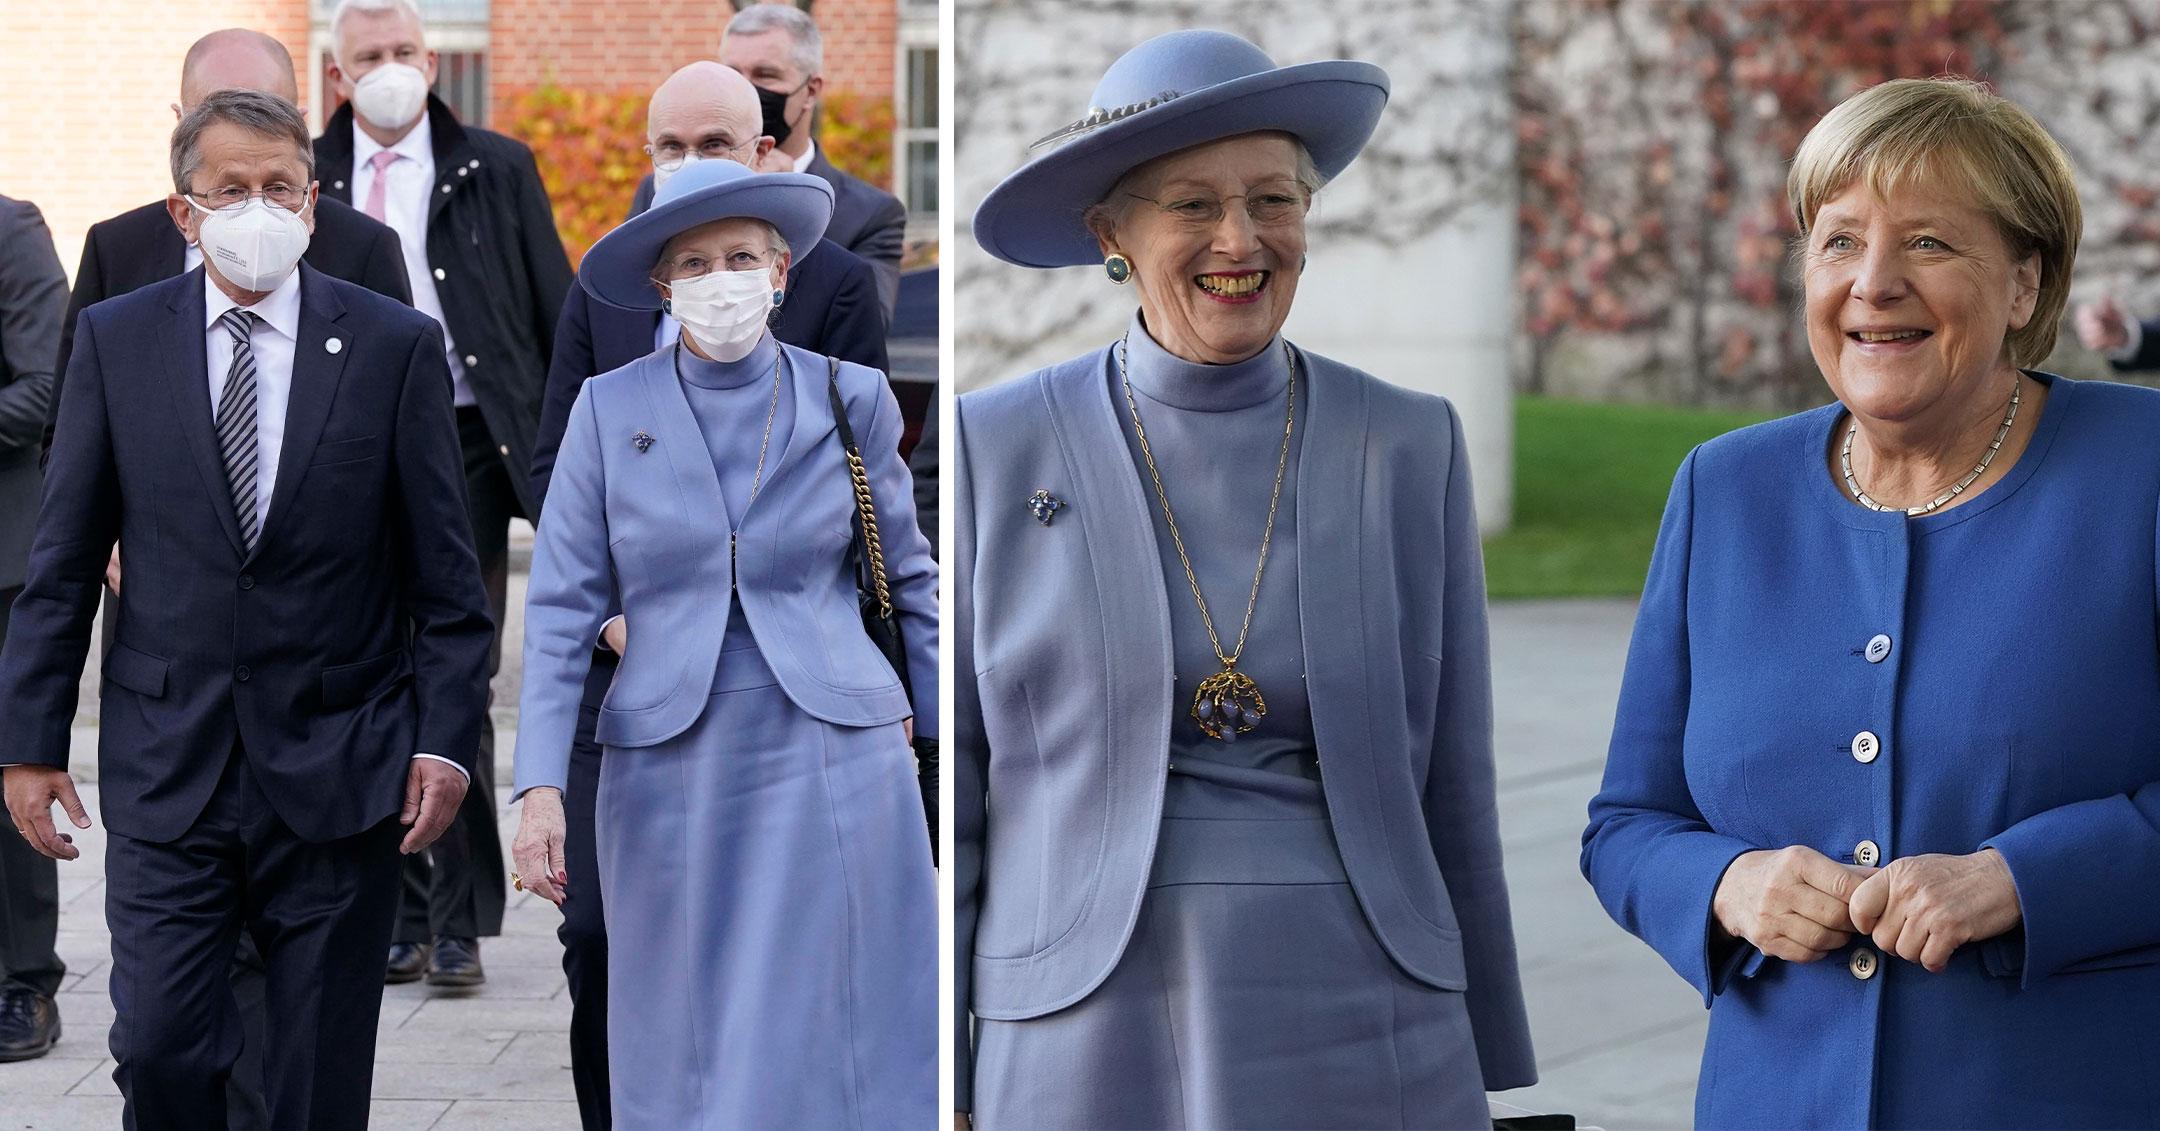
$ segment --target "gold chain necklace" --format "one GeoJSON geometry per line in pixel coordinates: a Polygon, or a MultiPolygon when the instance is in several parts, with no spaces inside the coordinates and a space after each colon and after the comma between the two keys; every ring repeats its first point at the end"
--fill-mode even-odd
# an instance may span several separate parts
{"type": "Polygon", "coordinates": [[[1246,645],[1264,572],[1285,474],[1295,416],[1296,357],[1286,341],[1282,347],[1289,366],[1288,403],[1283,439],[1252,587],[1235,649],[1225,654],[1179,530],[1138,411],[1127,360],[1128,335],[1118,343],[1117,356],[1121,380],[1139,444],[1176,549],[1221,670],[1200,682],[1188,714],[1208,737],[1229,742],[1239,734],[1253,731],[1268,711],[1258,684],[1236,668],[1246,645]]]}
{"type": "MultiPolygon", "coordinates": [[[[781,389],[781,355],[778,341],[774,345],[773,387],[753,480],[753,486],[744,508],[745,512],[760,494],[763,473],[781,389]]],[[[742,518],[736,515],[730,523],[730,548],[731,590],[737,588],[735,583],[738,536],[742,518]]],[[[687,383],[683,373],[681,360],[682,344],[678,341],[675,346],[674,362],[678,380],[687,383]]]]}

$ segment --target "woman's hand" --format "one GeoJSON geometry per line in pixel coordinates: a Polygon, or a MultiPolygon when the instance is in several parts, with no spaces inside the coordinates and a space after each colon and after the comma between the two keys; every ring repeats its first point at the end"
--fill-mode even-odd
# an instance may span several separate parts
{"type": "Polygon", "coordinates": [[[1857,887],[1850,900],[1851,918],[1859,930],[1867,932],[1882,951],[1919,964],[1932,973],[1942,973],[1957,947],[1998,936],[2016,927],[2023,917],[2014,880],[2002,856],[1992,848],[1968,855],[1926,854],[1894,860],[1857,887]]]}
{"type": "Polygon", "coordinates": [[[627,639],[627,621],[625,615],[617,615],[609,620],[603,627],[602,636],[602,643],[619,657],[626,655],[627,639]]]}
{"type": "Polygon", "coordinates": [[[564,866],[565,818],[561,791],[553,787],[535,787],[522,796],[520,822],[512,847],[513,864],[525,889],[559,906],[566,896],[567,876],[564,866]]]}
{"type": "Polygon", "coordinates": [[[1777,850],[1758,850],[1742,854],[1730,864],[1713,897],[1712,918],[1728,935],[1745,940],[1769,956],[1801,963],[1814,961],[1847,944],[1856,928],[1847,902],[1871,870],[1844,865],[1806,847],[1792,846],[1777,850]]]}

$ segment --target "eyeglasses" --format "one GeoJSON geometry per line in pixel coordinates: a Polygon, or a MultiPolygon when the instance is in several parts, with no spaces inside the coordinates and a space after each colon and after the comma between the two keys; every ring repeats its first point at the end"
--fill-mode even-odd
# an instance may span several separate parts
{"type": "Polygon", "coordinates": [[[1312,198],[1310,190],[1292,181],[1255,189],[1245,194],[1221,197],[1203,194],[1180,195],[1168,198],[1156,198],[1128,192],[1127,195],[1151,204],[1178,225],[1196,230],[1213,227],[1224,218],[1230,201],[1242,200],[1245,213],[1257,227],[1272,227],[1294,222],[1308,211],[1312,198]]]}
{"type": "Polygon", "coordinates": [[[228,185],[204,192],[187,191],[185,195],[203,201],[210,210],[219,211],[241,207],[253,198],[260,197],[270,204],[292,211],[298,211],[306,201],[309,186],[296,186],[283,182],[274,182],[258,190],[252,190],[236,185],[228,185]]]}
{"type": "Polygon", "coordinates": [[[657,265],[652,281],[663,284],[670,284],[718,271],[745,271],[761,269],[772,265],[778,259],[775,253],[759,254],[747,251],[735,251],[717,259],[695,252],[685,252],[670,260],[664,260],[657,265]]]}
{"type": "MultiPolygon", "coordinates": [[[[647,143],[642,149],[651,159],[655,169],[671,173],[677,171],[685,162],[691,150],[679,142],[667,141],[656,144],[647,143]]],[[[696,149],[698,157],[704,160],[733,160],[741,164],[749,164],[739,156],[745,149],[754,148],[755,137],[746,142],[731,143],[719,138],[708,139],[696,149]]]]}

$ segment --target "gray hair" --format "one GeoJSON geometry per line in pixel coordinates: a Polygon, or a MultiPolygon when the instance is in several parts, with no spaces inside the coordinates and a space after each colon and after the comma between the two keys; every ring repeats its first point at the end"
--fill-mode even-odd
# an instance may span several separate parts
{"type": "Polygon", "coordinates": [[[296,106],[273,94],[245,89],[228,89],[211,93],[185,114],[173,132],[170,147],[170,160],[176,191],[188,194],[193,175],[202,165],[201,136],[212,125],[224,122],[262,136],[290,142],[299,153],[309,179],[313,180],[314,154],[306,121],[296,106]]]}
{"type": "Polygon", "coordinates": [[[759,3],[743,9],[732,18],[724,30],[723,37],[736,34],[753,35],[777,30],[787,33],[794,45],[793,60],[806,79],[822,74],[822,39],[815,22],[804,12],[790,4],[767,4],[759,3]]]}
{"type": "Polygon", "coordinates": [[[340,29],[347,16],[354,12],[375,13],[395,12],[409,19],[415,27],[424,30],[424,22],[420,12],[413,0],[340,0],[329,22],[333,58],[339,56],[342,41],[340,29]]]}
{"type": "MultiPolygon", "coordinates": [[[[1089,206],[1082,214],[1083,222],[1089,231],[1099,236],[1113,235],[1127,215],[1134,199],[1128,190],[1138,171],[1149,162],[1125,171],[1102,199],[1089,206]]],[[[1316,194],[1326,183],[1304,142],[1293,135],[1286,135],[1292,141],[1295,157],[1294,180],[1312,194],[1316,194]]]]}

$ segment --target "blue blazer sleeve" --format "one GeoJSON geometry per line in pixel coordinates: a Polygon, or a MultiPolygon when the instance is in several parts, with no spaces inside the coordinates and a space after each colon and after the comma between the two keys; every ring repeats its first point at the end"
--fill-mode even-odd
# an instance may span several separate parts
{"type": "Polygon", "coordinates": [[[1712,830],[1691,794],[1684,771],[1683,744],[1691,694],[1687,610],[1693,512],[1692,479],[1696,456],[1691,453],[1678,470],[1665,512],[1634,629],[1602,786],[1592,801],[1579,864],[1606,910],[1619,924],[1651,946],[1709,1002],[1733,973],[1747,974],[1759,967],[1763,956],[1741,943],[1713,955],[1712,897],[1731,861],[1758,846],[1712,830]]]}
{"type": "MultiPolygon", "coordinates": [[[[1982,958],[1992,973],[2019,977],[2021,987],[2080,963],[2123,952],[2160,947],[2160,901],[2150,897],[2160,870],[2160,782],[2149,782],[2127,793],[2077,802],[2033,814],[1980,845],[1998,851],[2010,868],[2021,908],[2021,927],[1982,944],[1982,958]]],[[[2143,356],[2160,363],[2160,323],[2148,323],[2143,356]]],[[[2160,542],[2160,519],[2155,519],[2156,542],[2160,542]]],[[[2155,577],[2156,596],[2160,596],[2160,576],[2155,577]]]]}
{"type": "Polygon", "coordinates": [[[111,447],[103,377],[90,317],[80,318],[44,482],[41,504],[24,586],[13,607],[4,648],[0,648],[0,719],[5,719],[9,742],[1,761],[66,768],[78,688],[110,550],[118,535],[120,512],[118,474],[111,447]]]}
{"type": "Polygon", "coordinates": [[[528,588],[519,735],[514,762],[514,797],[536,787],[565,788],[572,744],[595,640],[614,600],[605,500],[604,472],[594,404],[589,387],[579,393],[569,415],[542,522],[538,524],[528,588]]]}
{"type": "Polygon", "coordinates": [[[950,742],[945,743],[951,773],[953,898],[954,902],[954,1020],[956,1028],[952,1059],[957,1110],[972,1111],[971,981],[972,963],[984,859],[988,742],[983,722],[974,653],[973,579],[976,555],[974,511],[965,424],[965,402],[954,405],[955,428],[950,503],[954,511],[954,616],[952,654],[955,715],[950,742]]]}
{"type": "Polygon", "coordinates": [[[1498,824],[1485,580],[1469,463],[1460,417],[1447,405],[1452,452],[1444,499],[1445,528],[1441,682],[1436,741],[1423,801],[1429,835],[1463,933],[1468,1006],[1486,1090],[1496,1091],[1535,1084],[1537,1073],[1518,967],[1498,824]]]}

